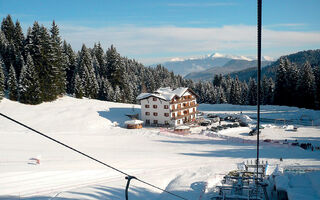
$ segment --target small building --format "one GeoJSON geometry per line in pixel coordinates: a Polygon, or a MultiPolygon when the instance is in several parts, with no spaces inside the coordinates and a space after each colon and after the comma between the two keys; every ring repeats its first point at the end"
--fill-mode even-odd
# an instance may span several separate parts
{"type": "Polygon", "coordinates": [[[129,121],[125,121],[125,124],[128,129],[141,129],[142,127],[143,121],[139,120],[127,120],[129,121]]]}
{"type": "Polygon", "coordinates": [[[183,134],[183,135],[191,133],[190,132],[190,128],[191,127],[187,126],[181,125],[183,126],[178,126],[174,128],[174,132],[179,134],[183,134]]]}
{"type": "Polygon", "coordinates": [[[188,88],[181,87],[174,90],[168,87],[164,88],[160,88],[153,93],[141,93],[137,98],[137,100],[140,100],[141,106],[141,118],[143,122],[147,125],[159,126],[178,126],[195,121],[196,120],[196,116],[198,104],[196,99],[198,95],[190,89],[188,88]]]}

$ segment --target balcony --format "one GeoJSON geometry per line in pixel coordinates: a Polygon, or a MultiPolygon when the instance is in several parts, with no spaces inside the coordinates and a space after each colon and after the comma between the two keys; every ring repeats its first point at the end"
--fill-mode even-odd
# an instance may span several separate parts
{"type": "Polygon", "coordinates": [[[171,120],[173,120],[182,119],[182,118],[190,116],[195,114],[198,112],[193,112],[186,114],[182,114],[171,118],[171,120]]]}
{"type": "Polygon", "coordinates": [[[192,101],[197,99],[195,98],[189,98],[187,99],[175,101],[171,101],[170,104],[175,104],[180,103],[192,101]]]}
{"type": "Polygon", "coordinates": [[[173,112],[182,110],[192,108],[197,107],[200,105],[198,104],[194,104],[196,105],[191,105],[179,108],[173,109],[171,107],[170,111],[173,112]]]}

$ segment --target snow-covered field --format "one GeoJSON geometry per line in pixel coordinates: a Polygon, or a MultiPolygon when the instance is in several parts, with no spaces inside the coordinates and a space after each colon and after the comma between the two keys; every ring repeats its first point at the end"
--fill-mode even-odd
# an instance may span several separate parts
{"type": "MultiPolygon", "coordinates": [[[[218,134],[240,139],[232,140],[198,134],[203,127],[194,128],[192,136],[180,136],[153,128],[145,128],[138,130],[130,130],[122,128],[123,122],[128,118],[124,115],[132,111],[132,105],[85,99],[80,100],[70,97],[64,97],[52,102],[35,106],[25,105],[5,99],[0,102],[0,112],[7,115],[104,162],[148,182],[189,199],[208,199],[210,195],[210,189],[219,183],[224,174],[236,168],[236,164],[245,160],[254,160],[256,155],[254,142],[238,142],[256,139],[247,135],[249,128],[240,128],[224,130],[218,134]]],[[[124,191],[126,183],[125,176],[90,160],[70,150],[56,144],[4,118],[0,118],[0,199],[67,199],[109,199],[113,200],[124,199],[124,191]],[[32,158],[40,159],[39,165],[32,158]]],[[[307,151],[300,148],[286,145],[265,144],[261,146],[261,158],[273,164],[280,163],[279,158],[284,158],[280,165],[305,165],[320,166],[320,151],[307,151]]],[[[320,126],[299,126],[297,132],[287,131],[279,125],[265,123],[261,135],[261,139],[310,141],[314,144],[320,144],[320,126]]],[[[320,118],[320,112],[304,109],[274,106],[262,106],[262,118],[275,119],[283,118],[294,122],[299,120],[302,115],[310,117],[316,124],[320,118]]],[[[132,180],[129,192],[129,200],[154,199],[168,200],[176,198],[139,182],[132,180]]],[[[254,117],[256,108],[252,106],[212,105],[200,105],[199,109],[205,112],[226,113],[241,113],[254,117]]],[[[135,104],[135,111],[139,112],[140,106],[135,104]]],[[[316,188],[316,194],[320,195],[316,188]]]]}

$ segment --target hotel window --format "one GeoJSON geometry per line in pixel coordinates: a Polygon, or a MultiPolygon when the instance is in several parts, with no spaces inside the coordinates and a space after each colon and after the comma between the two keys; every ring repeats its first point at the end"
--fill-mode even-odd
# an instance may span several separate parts
{"type": "Polygon", "coordinates": [[[145,107],[145,108],[149,108],[151,106],[146,104],[145,107]]]}
{"type": "Polygon", "coordinates": [[[158,116],[158,113],[156,112],[153,113],[154,116],[158,116]]]}
{"type": "Polygon", "coordinates": [[[172,104],[172,110],[176,109],[175,108],[174,104],[173,106],[172,104]]]}
{"type": "Polygon", "coordinates": [[[172,113],[172,117],[175,117],[175,113],[172,113]]]}
{"type": "Polygon", "coordinates": [[[153,101],[157,101],[157,98],[153,97],[153,101]]]}
{"type": "Polygon", "coordinates": [[[169,106],[168,105],[164,105],[164,109],[169,109],[169,106]]]}
{"type": "Polygon", "coordinates": [[[156,109],[157,107],[157,105],[153,105],[153,108],[156,109]]]}
{"type": "Polygon", "coordinates": [[[148,116],[149,114],[150,116],[150,112],[149,112],[144,113],[148,116]]]}
{"type": "Polygon", "coordinates": [[[150,124],[150,120],[146,120],[146,124],[150,124]]]}
{"type": "Polygon", "coordinates": [[[165,118],[166,117],[169,117],[169,113],[164,113],[165,118]]]}
{"type": "Polygon", "coordinates": [[[158,124],[158,120],[154,120],[153,122],[154,124],[158,124]]]}

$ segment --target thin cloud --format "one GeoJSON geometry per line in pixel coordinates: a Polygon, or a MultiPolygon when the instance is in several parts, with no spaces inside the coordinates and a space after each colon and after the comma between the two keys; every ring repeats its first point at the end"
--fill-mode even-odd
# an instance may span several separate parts
{"type": "Polygon", "coordinates": [[[235,6],[236,4],[237,3],[227,2],[218,2],[214,3],[169,3],[168,6],[173,7],[209,7],[226,6],[235,6]]]}
{"type": "Polygon", "coordinates": [[[298,27],[303,27],[307,26],[307,24],[299,23],[279,23],[281,24],[276,24],[266,25],[263,27],[267,28],[282,27],[289,27],[293,28],[298,27]]]}
{"type": "MultiPolygon", "coordinates": [[[[100,41],[104,48],[109,47],[113,43],[122,55],[138,59],[140,61],[148,64],[162,60],[169,57],[180,57],[184,55],[199,55],[200,52],[210,52],[214,51],[227,52],[251,52],[255,56],[256,46],[256,27],[243,25],[226,26],[213,28],[195,28],[168,26],[158,27],[144,27],[128,26],[116,27],[90,28],[81,26],[60,26],[61,36],[71,43],[75,50],[79,50],[83,42],[87,45],[92,47],[94,43],[100,41]]],[[[308,46],[320,46],[320,32],[281,31],[277,31],[265,28],[262,31],[263,37],[263,48],[267,49],[271,52],[276,52],[280,49],[292,50],[297,49],[303,50],[308,46]]]]}

